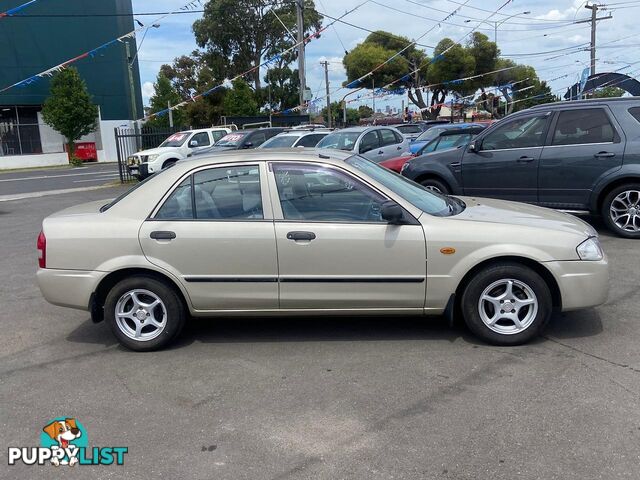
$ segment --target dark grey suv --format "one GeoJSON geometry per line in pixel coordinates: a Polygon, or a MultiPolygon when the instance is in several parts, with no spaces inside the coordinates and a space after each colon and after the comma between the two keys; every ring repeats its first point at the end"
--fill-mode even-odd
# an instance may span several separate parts
{"type": "Polygon", "coordinates": [[[620,236],[640,239],[640,96],[627,98],[586,100],[540,105],[512,115],[495,124],[477,136],[470,144],[454,149],[422,155],[406,163],[402,171],[403,175],[429,188],[450,194],[499,198],[530,203],[553,208],[602,215],[609,228],[620,236]]]}

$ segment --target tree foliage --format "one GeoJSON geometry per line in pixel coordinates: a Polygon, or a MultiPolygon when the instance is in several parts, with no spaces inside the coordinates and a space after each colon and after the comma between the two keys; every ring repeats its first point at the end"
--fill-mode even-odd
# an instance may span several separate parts
{"type": "Polygon", "coordinates": [[[591,95],[595,98],[610,98],[621,97],[626,93],[624,89],[618,87],[612,86],[607,86],[598,89],[591,95]]]}
{"type": "Polygon", "coordinates": [[[44,103],[42,114],[44,122],[64,136],[70,161],[75,159],[75,141],[96,130],[98,117],[98,107],[93,103],[84,81],[74,67],[69,67],[55,74],[51,82],[50,95],[44,103]]]}
{"type": "Polygon", "coordinates": [[[232,83],[233,88],[227,91],[224,97],[223,104],[223,109],[226,116],[252,116],[258,114],[258,106],[256,102],[252,91],[248,84],[243,79],[237,79],[232,83]]]}
{"type": "MultiPolygon", "coordinates": [[[[181,102],[182,100],[176,89],[165,75],[161,71],[158,75],[154,87],[155,93],[150,99],[150,113],[155,113],[167,109],[169,105],[175,105],[181,102]]],[[[147,122],[148,126],[169,127],[170,123],[169,114],[154,117],[147,122]]],[[[187,122],[186,112],[182,109],[177,109],[172,112],[174,126],[185,126],[187,122]]]]}

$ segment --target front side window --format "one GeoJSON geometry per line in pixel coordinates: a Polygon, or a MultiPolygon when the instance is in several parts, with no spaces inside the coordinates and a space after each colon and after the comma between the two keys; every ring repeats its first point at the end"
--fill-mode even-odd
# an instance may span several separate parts
{"type": "Polygon", "coordinates": [[[559,115],[554,131],[552,145],[569,145],[614,142],[615,131],[605,111],[601,108],[590,108],[588,109],[583,109],[562,111],[559,115]]]}
{"type": "Polygon", "coordinates": [[[336,132],[328,135],[317,144],[317,148],[329,148],[349,151],[353,150],[360,134],[359,132],[336,132]]]}
{"type": "Polygon", "coordinates": [[[267,137],[264,132],[257,132],[250,137],[248,142],[246,144],[251,143],[252,148],[253,147],[257,147],[263,144],[267,139],[267,137]]]}
{"type": "Polygon", "coordinates": [[[193,141],[197,142],[197,146],[200,147],[205,146],[209,146],[210,144],[209,136],[207,132],[199,132],[201,133],[197,133],[191,138],[190,142],[194,142],[193,141]]]}
{"type": "Polygon", "coordinates": [[[321,139],[322,140],[327,134],[310,134],[302,137],[296,145],[298,147],[315,147],[321,139]]]}
{"type": "Polygon", "coordinates": [[[457,147],[457,146],[465,144],[470,140],[471,136],[470,134],[459,134],[457,135],[449,135],[441,137],[436,150],[440,150],[457,147]]]}
{"type": "Polygon", "coordinates": [[[381,206],[386,199],[381,195],[347,174],[339,170],[319,165],[295,164],[272,164],[284,219],[289,220],[333,222],[376,222],[387,223],[380,217],[381,206]]]}
{"type": "Polygon", "coordinates": [[[278,136],[273,137],[262,144],[260,148],[287,148],[292,147],[295,142],[299,137],[292,135],[284,135],[278,136]]]}
{"type": "Polygon", "coordinates": [[[264,219],[261,195],[259,167],[255,165],[233,167],[218,167],[197,172],[181,183],[172,193],[157,213],[155,218],[165,219],[243,220],[264,219]]]}
{"type": "Polygon", "coordinates": [[[527,148],[543,146],[545,129],[549,116],[545,115],[542,116],[518,118],[499,126],[483,138],[481,148],[483,150],[499,150],[517,148],[527,148]]]}

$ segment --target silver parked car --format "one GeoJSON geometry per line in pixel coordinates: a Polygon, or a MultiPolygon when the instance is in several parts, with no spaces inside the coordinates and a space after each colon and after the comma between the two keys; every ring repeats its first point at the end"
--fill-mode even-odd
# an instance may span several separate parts
{"type": "Polygon", "coordinates": [[[506,201],[444,196],[430,191],[358,155],[338,151],[289,149],[230,152],[178,164],[146,180],[111,202],[95,202],[63,210],[46,218],[38,240],[39,257],[38,283],[45,298],[53,304],[90,311],[95,322],[104,319],[122,344],[137,351],[161,348],[178,335],[189,313],[194,316],[335,314],[453,315],[459,308],[469,328],[487,342],[504,345],[522,344],[541,332],[554,309],[571,310],[602,304],[608,296],[608,265],[593,228],[573,216],[538,207],[506,201]]]}
{"type": "Polygon", "coordinates": [[[317,148],[328,149],[337,149],[357,153],[377,163],[389,159],[399,156],[403,152],[409,149],[409,142],[399,131],[392,127],[382,126],[372,126],[368,127],[351,127],[336,131],[327,136],[317,144],[317,148]]]}

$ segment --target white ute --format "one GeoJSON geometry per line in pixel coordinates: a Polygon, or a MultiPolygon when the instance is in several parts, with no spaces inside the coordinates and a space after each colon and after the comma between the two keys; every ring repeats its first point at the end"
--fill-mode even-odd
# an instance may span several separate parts
{"type": "Polygon", "coordinates": [[[131,175],[135,176],[141,180],[170,166],[180,160],[186,159],[190,155],[198,150],[210,147],[226,135],[232,132],[232,129],[224,127],[215,127],[217,128],[199,129],[178,132],[171,135],[161,144],[156,148],[141,151],[127,158],[127,167],[131,175]]]}

